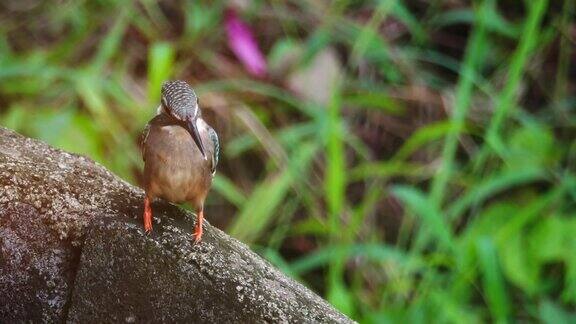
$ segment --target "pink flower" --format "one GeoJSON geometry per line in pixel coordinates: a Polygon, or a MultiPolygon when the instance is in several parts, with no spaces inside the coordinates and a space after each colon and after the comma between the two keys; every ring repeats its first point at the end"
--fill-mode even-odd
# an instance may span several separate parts
{"type": "Polygon", "coordinates": [[[234,9],[227,9],[225,13],[225,24],[228,44],[232,51],[238,59],[244,66],[249,73],[257,77],[262,77],[266,75],[267,71],[266,61],[257,43],[250,27],[240,19],[234,9]]]}

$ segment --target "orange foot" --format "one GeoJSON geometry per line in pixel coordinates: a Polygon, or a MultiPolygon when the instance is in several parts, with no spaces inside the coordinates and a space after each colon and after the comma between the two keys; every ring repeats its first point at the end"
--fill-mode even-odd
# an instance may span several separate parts
{"type": "Polygon", "coordinates": [[[148,234],[152,231],[152,211],[149,198],[146,196],[144,200],[144,209],[143,220],[145,232],[148,234]]]}
{"type": "Polygon", "coordinates": [[[201,210],[198,213],[197,220],[195,228],[195,232],[193,233],[194,239],[194,243],[196,244],[200,242],[203,234],[203,229],[202,225],[203,221],[203,209],[199,209],[201,210]]]}

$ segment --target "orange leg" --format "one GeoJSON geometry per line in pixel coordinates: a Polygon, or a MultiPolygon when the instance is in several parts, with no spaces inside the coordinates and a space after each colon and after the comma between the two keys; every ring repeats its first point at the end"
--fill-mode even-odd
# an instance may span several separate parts
{"type": "Polygon", "coordinates": [[[143,218],[144,228],[146,233],[150,233],[152,230],[152,210],[150,204],[150,200],[148,196],[146,196],[144,200],[144,211],[143,218]]]}
{"type": "Polygon", "coordinates": [[[195,228],[195,232],[193,234],[195,238],[194,239],[194,243],[199,243],[201,240],[203,233],[203,228],[202,226],[204,217],[203,214],[203,207],[200,207],[197,213],[197,219],[195,228]]]}

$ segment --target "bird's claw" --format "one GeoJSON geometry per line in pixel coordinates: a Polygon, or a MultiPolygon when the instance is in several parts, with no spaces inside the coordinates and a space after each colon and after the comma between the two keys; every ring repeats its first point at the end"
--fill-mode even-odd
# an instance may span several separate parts
{"type": "Polygon", "coordinates": [[[152,225],[151,216],[148,216],[148,215],[144,217],[144,230],[146,234],[150,234],[151,233],[153,228],[152,225]]]}
{"type": "Polygon", "coordinates": [[[202,227],[200,226],[201,227],[196,227],[194,234],[193,232],[194,240],[194,244],[198,244],[201,240],[203,233],[202,227]]]}

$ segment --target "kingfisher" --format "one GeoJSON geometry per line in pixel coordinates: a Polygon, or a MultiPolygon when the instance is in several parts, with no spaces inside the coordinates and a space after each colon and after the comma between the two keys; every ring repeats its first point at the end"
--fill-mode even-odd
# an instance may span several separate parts
{"type": "Polygon", "coordinates": [[[150,233],[152,229],[152,212],[151,203],[154,198],[161,198],[174,203],[181,203],[188,202],[195,208],[197,217],[194,232],[194,243],[200,242],[203,234],[204,204],[212,183],[219,157],[219,142],[217,134],[213,128],[203,120],[196,93],[185,81],[176,80],[164,82],[161,89],[161,102],[157,109],[157,114],[147,125],[142,136],[141,149],[144,162],[144,188],[145,192],[143,221],[145,233],[150,233]]]}

